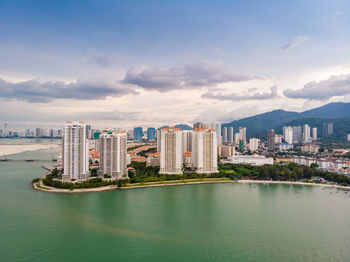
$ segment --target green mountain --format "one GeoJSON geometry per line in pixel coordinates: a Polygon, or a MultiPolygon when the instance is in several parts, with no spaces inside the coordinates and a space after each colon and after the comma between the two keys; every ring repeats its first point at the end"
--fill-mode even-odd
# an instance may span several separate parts
{"type": "MultiPolygon", "coordinates": [[[[247,137],[260,136],[262,132],[266,133],[268,129],[278,129],[294,120],[298,120],[306,118],[316,118],[323,119],[326,123],[326,119],[345,118],[350,118],[350,103],[331,103],[326,105],[299,113],[295,112],[280,110],[276,110],[269,112],[249,117],[223,124],[222,127],[234,127],[234,130],[237,131],[239,127],[247,127],[247,137]]],[[[321,132],[322,128],[318,128],[319,132],[321,132]]]]}

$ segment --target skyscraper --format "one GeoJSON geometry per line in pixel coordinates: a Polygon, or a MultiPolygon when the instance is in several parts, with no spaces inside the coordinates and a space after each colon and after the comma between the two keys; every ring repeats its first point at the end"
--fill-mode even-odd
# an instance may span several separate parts
{"type": "Polygon", "coordinates": [[[155,128],[151,127],[150,126],[147,130],[147,138],[148,142],[154,142],[156,139],[156,132],[155,128]]]}
{"type": "Polygon", "coordinates": [[[192,139],[193,131],[191,130],[182,130],[183,137],[182,142],[183,140],[183,152],[192,152],[192,139]]]}
{"type": "Polygon", "coordinates": [[[226,145],[227,144],[227,140],[228,136],[227,127],[223,127],[222,132],[222,144],[226,145]]]}
{"type": "Polygon", "coordinates": [[[193,124],[193,129],[200,129],[202,127],[206,126],[206,124],[201,122],[198,122],[193,124]]]}
{"type": "Polygon", "coordinates": [[[89,161],[88,157],[89,147],[88,141],[86,139],[86,125],[82,122],[76,123],[66,122],[64,127],[63,146],[63,170],[62,181],[69,181],[73,180],[80,181],[87,179],[89,175],[89,161]]]}
{"type": "Polygon", "coordinates": [[[314,141],[318,140],[317,139],[317,128],[315,127],[313,127],[312,132],[312,136],[314,141]]]}
{"type": "Polygon", "coordinates": [[[303,127],[303,141],[305,142],[309,142],[310,140],[310,126],[307,124],[306,123],[303,127]]]}
{"type": "Polygon", "coordinates": [[[329,135],[333,134],[333,123],[331,122],[329,123],[323,123],[323,135],[324,137],[329,135]]]}
{"type": "Polygon", "coordinates": [[[141,143],[143,139],[143,131],[142,127],[135,127],[134,129],[133,140],[134,142],[141,143]]]}
{"type": "Polygon", "coordinates": [[[103,177],[104,174],[110,175],[113,179],[119,179],[127,175],[127,165],[126,161],[127,151],[127,136],[125,132],[102,132],[99,138],[100,160],[98,174],[99,176],[103,177]]]}
{"type": "Polygon", "coordinates": [[[228,132],[228,144],[233,144],[234,140],[234,131],[233,127],[229,127],[228,132]]]}
{"type": "Polygon", "coordinates": [[[243,141],[244,145],[246,144],[246,127],[239,127],[239,131],[240,141],[243,141]]]}
{"type": "Polygon", "coordinates": [[[213,173],[218,173],[217,162],[217,146],[216,129],[209,129],[205,127],[201,127],[203,128],[193,130],[192,149],[193,147],[192,154],[192,158],[193,166],[196,170],[196,173],[204,173],[208,174],[213,173]]]}
{"type": "Polygon", "coordinates": [[[274,151],[275,149],[275,133],[273,129],[272,129],[268,131],[268,136],[267,147],[269,151],[274,151]]]}
{"type": "Polygon", "coordinates": [[[214,129],[216,130],[217,140],[217,144],[220,145],[222,144],[221,127],[221,123],[211,123],[207,122],[209,123],[205,123],[205,126],[209,128],[207,129],[214,129]]]}
{"type": "Polygon", "coordinates": [[[183,140],[182,130],[178,128],[172,127],[168,127],[170,128],[165,128],[161,130],[160,141],[161,144],[160,149],[160,169],[159,174],[182,174],[183,162],[183,145],[182,138],[183,140]]]}
{"type": "Polygon", "coordinates": [[[89,138],[90,137],[91,129],[91,125],[86,125],[86,138],[89,138]]]}
{"type": "Polygon", "coordinates": [[[293,128],[290,126],[286,127],[284,127],[284,141],[288,144],[293,144],[294,139],[293,138],[293,128]]]}

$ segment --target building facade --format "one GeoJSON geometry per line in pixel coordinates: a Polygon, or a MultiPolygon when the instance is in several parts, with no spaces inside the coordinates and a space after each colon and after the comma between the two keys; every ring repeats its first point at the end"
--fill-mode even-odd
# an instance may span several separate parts
{"type": "Polygon", "coordinates": [[[164,128],[164,129],[160,130],[160,169],[159,174],[182,174],[183,170],[183,140],[182,142],[183,137],[182,130],[174,127],[164,128]]]}
{"type": "Polygon", "coordinates": [[[64,129],[63,142],[62,144],[63,148],[62,152],[63,156],[63,168],[62,181],[83,181],[87,179],[90,175],[89,168],[89,145],[86,139],[86,126],[83,122],[75,123],[68,121],[65,124],[64,129]]]}
{"type": "Polygon", "coordinates": [[[105,173],[110,176],[114,179],[120,179],[127,176],[127,136],[125,132],[102,132],[99,138],[100,160],[99,165],[98,176],[103,177],[105,173]]]}
{"type": "Polygon", "coordinates": [[[217,159],[217,146],[216,129],[209,129],[205,127],[201,127],[203,128],[193,130],[192,155],[192,160],[193,166],[197,173],[201,173],[205,174],[216,173],[218,172],[217,159]]]}

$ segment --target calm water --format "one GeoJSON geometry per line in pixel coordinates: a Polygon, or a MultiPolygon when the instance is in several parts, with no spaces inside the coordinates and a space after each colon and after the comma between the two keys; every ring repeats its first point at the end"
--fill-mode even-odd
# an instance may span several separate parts
{"type": "MultiPolygon", "coordinates": [[[[7,261],[350,261],[350,193],[322,188],[285,185],[260,185],[224,184],[113,191],[113,192],[72,195],[51,194],[32,190],[29,183],[34,178],[46,172],[39,166],[45,163],[34,162],[30,163],[0,163],[0,261],[7,261]]],[[[41,151],[19,154],[14,157],[30,156],[34,158],[45,157],[50,159],[52,152],[41,151]]]]}

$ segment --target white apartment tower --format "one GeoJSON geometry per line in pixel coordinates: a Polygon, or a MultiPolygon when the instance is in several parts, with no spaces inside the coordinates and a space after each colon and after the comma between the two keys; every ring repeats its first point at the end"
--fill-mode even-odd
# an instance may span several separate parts
{"type": "Polygon", "coordinates": [[[210,129],[203,127],[199,129],[194,129],[193,133],[192,152],[192,158],[193,166],[196,170],[196,173],[205,174],[216,173],[218,172],[217,159],[217,138],[215,129],[210,129]]]}
{"type": "Polygon", "coordinates": [[[89,169],[89,160],[88,156],[89,150],[89,145],[86,139],[86,126],[83,122],[75,123],[68,121],[64,125],[63,148],[63,170],[62,181],[72,181],[70,180],[81,181],[85,180],[90,176],[89,169]]]}
{"type": "Polygon", "coordinates": [[[310,140],[310,126],[307,124],[306,123],[303,127],[303,141],[305,142],[309,142],[310,140]]]}
{"type": "Polygon", "coordinates": [[[312,127],[312,132],[313,140],[316,141],[317,139],[317,129],[315,126],[313,129],[312,127]]]}
{"type": "Polygon", "coordinates": [[[159,174],[182,174],[183,162],[183,137],[182,130],[178,128],[172,127],[168,127],[170,128],[165,128],[161,130],[160,135],[160,169],[159,174]]]}
{"type": "Polygon", "coordinates": [[[124,132],[102,132],[99,138],[100,160],[98,174],[101,178],[106,174],[110,176],[114,179],[120,179],[124,176],[127,176],[127,160],[126,162],[127,154],[127,134],[124,132]]]}
{"type": "Polygon", "coordinates": [[[257,138],[250,138],[249,141],[249,150],[252,152],[256,151],[258,149],[260,140],[257,138]]]}
{"type": "Polygon", "coordinates": [[[288,144],[293,144],[293,128],[290,126],[286,127],[284,127],[284,141],[288,144]]]}
{"type": "Polygon", "coordinates": [[[221,129],[221,123],[205,123],[205,126],[209,128],[210,129],[214,129],[216,130],[217,140],[217,144],[220,145],[222,144],[221,129]]]}

